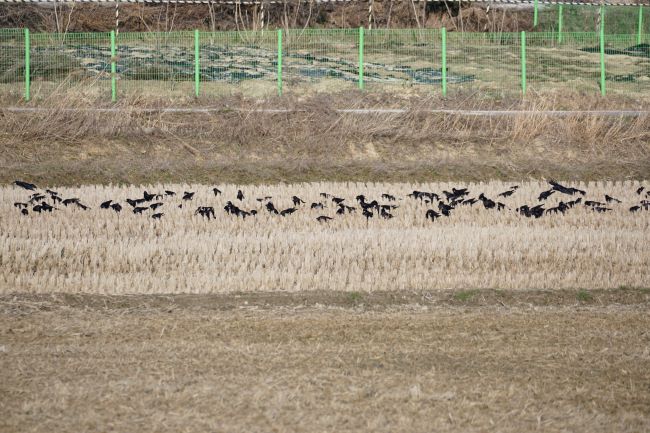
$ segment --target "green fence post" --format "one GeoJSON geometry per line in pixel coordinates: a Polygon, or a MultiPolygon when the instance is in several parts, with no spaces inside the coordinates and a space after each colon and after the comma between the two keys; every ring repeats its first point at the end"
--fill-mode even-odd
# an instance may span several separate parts
{"type": "Polygon", "coordinates": [[[199,30],[195,29],[194,35],[195,55],[194,63],[195,63],[194,77],[195,85],[195,97],[199,98],[200,82],[200,65],[199,36],[199,30]]]}
{"type": "Polygon", "coordinates": [[[115,31],[113,30],[110,35],[111,51],[111,98],[112,102],[116,102],[117,98],[116,85],[116,44],[115,31]]]}
{"type": "Polygon", "coordinates": [[[639,6],[638,27],[637,40],[637,44],[641,44],[642,37],[643,17],[643,4],[639,6]]]}
{"type": "Polygon", "coordinates": [[[359,72],[358,85],[360,90],[364,90],[364,67],[363,63],[364,47],[364,28],[359,26],[359,72]]]}
{"type": "Polygon", "coordinates": [[[562,43],[562,37],[563,17],[563,5],[559,5],[558,14],[558,43],[562,43]]]}
{"type": "Polygon", "coordinates": [[[534,0],[534,11],[533,24],[535,28],[538,24],[538,0],[534,0]]]}
{"type": "Polygon", "coordinates": [[[604,58],[605,51],[604,28],[605,11],[603,6],[600,6],[600,68],[600,73],[601,71],[600,82],[601,92],[602,96],[606,95],[606,86],[605,82],[606,78],[605,65],[605,56],[604,58]]]}
{"type": "Polygon", "coordinates": [[[442,76],[442,94],[445,98],[447,94],[447,40],[446,29],[444,26],[441,30],[442,48],[442,66],[441,70],[442,76]]]}
{"type": "Polygon", "coordinates": [[[277,78],[278,96],[282,96],[282,30],[278,28],[277,35],[277,40],[278,50],[277,57],[278,55],[277,68],[277,78]]]}
{"type": "Polygon", "coordinates": [[[522,94],[525,95],[526,93],[526,40],[525,31],[521,31],[521,80],[522,94]]]}
{"type": "Polygon", "coordinates": [[[29,29],[25,27],[24,31],[25,59],[25,100],[29,101],[31,96],[30,91],[30,36],[29,29]]]}

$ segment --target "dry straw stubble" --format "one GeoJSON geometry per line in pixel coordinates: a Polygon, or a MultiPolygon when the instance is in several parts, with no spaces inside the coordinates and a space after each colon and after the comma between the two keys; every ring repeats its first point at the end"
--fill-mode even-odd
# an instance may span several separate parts
{"type": "MultiPolygon", "coordinates": [[[[520,205],[537,203],[537,195],[549,186],[542,182],[527,182],[511,197],[502,200],[510,208],[500,212],[485,209],[479,204],[454,209],[451,217],[430,222],[423,217],[428,206],[405,196],[414,189],[440,193],[458,184],[378,184],[320,183],[242,187],[246,196],[243,202],[234,201],[238,185],[220,186],[224,194],[215,198],[210,187],[199,185],[156,185],[145,187],[90,186],[58,190],[63,197],[79,197],[94,209],[84,211],[70,207],[48,214],[22,216],[12,203],[25,200],[27,193],[15,187],[0,188],[0,261],[4,270],[0,278],[0,293],[22,292],[119,293],[214,293],[327,290],[355,291],[490,288],[504,289],[609,288],[622,286],[643,287],[650,285],[648,245],[650,241],[650,212],[629,213],[629,206],[639,201],[636,182],[595,182],[575,184],[588,192],[586,199],[602,200],[605,193],[621,199],[624,203],[611,205],[613,211],[601,214],[581,205],[562,215],[546,215],[539,219],[524,218],[513,210],[520,205]],[[325,192],[344,197],[351,206],[357,193],[378,200],[383,192],[398,196],[393,220],[364,219],[359,212],[341,217],[330,200],[323,211],[308,209],[310,202],[325,200],[318,193],[325,192]],[[127,205],[120,215],[99,208],[99,203],[110,198],[123,202],[128,197],[141,197],[143,189],[156,190],[196,191],[195,199],[178,209],[181,198],[168,199],[160,210],[166,213],[160,221],[150,219],[151,211],[135,216],[127,205]],[[294,193],[308,202],[295,214],[284,217],[269,214],[255,198],[271,195],[278,210],[290,207],[294,193]],[[225,214],[223,207],[228,199],[245,209],[259,209],[259,215],[243,219],[225,214]],[[208,221],[193,213],[198,206],[215,206],[216,219],[208,221]],[[332,222],[321,224],[315,218],[322,214],[334,217],[332,222]]],[[[510,183],[494,182],[467,185],[473,197],[483,192],[490,198],[509,188],[510,183]]],[[[556,194],[548,200],[547,208],[568,197],[556,194]]]]}

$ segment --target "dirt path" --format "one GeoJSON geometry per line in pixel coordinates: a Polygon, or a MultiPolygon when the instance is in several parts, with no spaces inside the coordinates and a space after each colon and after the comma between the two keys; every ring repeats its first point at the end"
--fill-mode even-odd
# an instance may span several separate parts
{"type": "Polygon", "coordinates": [[[579,300],[576,293],[482,293],[468,297],[458,293],[364,294],[360,299],[351,294],[269,295],[243,295],[224,297],[7,296],[0,298],[0,413],[0,431],[409,431],[546,431],[647,431],[650,427],[650,340],[647,292],[622,290],[591,294],[590,300],[579,300]]]}

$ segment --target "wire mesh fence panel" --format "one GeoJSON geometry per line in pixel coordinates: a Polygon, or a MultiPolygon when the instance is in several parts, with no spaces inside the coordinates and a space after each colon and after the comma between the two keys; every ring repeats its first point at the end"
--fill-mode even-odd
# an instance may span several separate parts
{"type": "Polygon", "coordinates": [[[454,32],[447,35],[447,61],[448,91],[450,95],[456,90],[480,90],[488,94],[496,96],[521,92],[521,46],[519,33],[462,33],[454,32]]]}
{"type": "MultiPolygon", "coordinates": [[[[534,28],[534,32],[553,33],[560,31],[560,9],[562,17],[561,28],[563,32],[598,32],[600,23],[599,16],[599,7],[595,6],[573,5],[563,5],[561,8],[557,5],[550,6],[546,5],[540,6],[539,12],[538,25],[534,28]]],[[[627,31],[632,31],[637,22],[629,21],[628,24],[631,28],[627,31]]],[[[630,9],[630,11],[624,13],[630,13],[632,8],[622,7],[616,9],[630,9]]]]}
{"type": "Polygon", "coordinates": [[[33,99],[45,98],[65,93],[65,96],[91,99],[103,97],[110,94],[110,33],[85,33],[51,34],[39,33],[31,35],[30,65],[31,93],[33,99]]]}
{"type": "Polygon", "coordinates": [[[201,87],[200,94],[206,96],[241,94],[248,96],[267,96],[275,93],[277,88],[278,68],[277,31],[251,31],[249,32],[230,32],[200,33],[200,75],[201,87]]]}
{"type": "Polygon", "coordinates": [[[148,33],[120,33],[116,43],[116,66],[118,79],[117,84],[119,98],[127,98],[132,99],[136,97],[171,98],[175,99],[190,98],[194,96],[195,50],[194,32],[152,32],[148,33]]]}
{"type": "Polygon", "coordinates": [[[365,87],[370,90],[397,88],[403,89],[416,88],[420,90],[427,88],[439,91],[442,86],[442,73],[441,69],[442,57],[441,31],[436,29],[380,30],[365,31],[364,40],[364,79],[365,87]]]}
{"type": "Polygon", "coordinates": [[[360,34],[358,29],[325,30],[315,29],[298,29],[285,32],[283,42],[283,88],[290,93],[335,92],[358,87],[359,79],[359,38],[360,34]]]}
{"type": "Polygon", "coordinates": [[[24,96],[25,66],[25,50],[24,31],[21,29],[0,29],[0,88],[0,92],[4,98],[11,100],[17,100],[24,96]]]}
{"type": "Polygon", "coordinates": [[[646,44],[637,44],[637,35],[605,35],[605,54],[606,86],[608,92],[612,91],[629,96],[633,96],[640,92],[650,95],[650,45],[646,44]]]}
{"type": "Polygon", "coordinates": [[[597,93],[600,88],[600,60],[599,37],[598,33],[565,33],[560,43],[557,34],[552,33],[532,33],[527,35],[527,80],[531,89],[538,90],[574,90],[597,93]]]}

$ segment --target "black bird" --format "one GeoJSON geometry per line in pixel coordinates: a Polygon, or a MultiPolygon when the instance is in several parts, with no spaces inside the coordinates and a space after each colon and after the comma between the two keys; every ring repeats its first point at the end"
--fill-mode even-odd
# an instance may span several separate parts
{"type": "Polygon", "coordinates": [[[330,194],[321,192],[319,195],[324,198],[330,198],[331,196],[330,194]]]}
{"type": "Polygon", "coordinates": [[[281,211],[280,214],[280,215],[284,217],[284,216],[289,215],[293,213],[298,209],[294,207],[292,207],[281,211]]]}
{"type": "Polygon", "coordinates": [[[365,202],[366,198],[364,195],[358,195],[354,198],[359,202],[365,202]]]}
{"type": "Polygon", "coordinates": [[[80,202],[80,199],[78,198],[69,198],[64,200],[63,201],[63,205],[67,207],[70,204],[75,204],[80,202]]]}
{"type": "Polygon", "coordinates": [[[298,197],[294,195],[292,198],[292,203],[293,201],[294,206],[298,206],[305,203],[303,200],[298,197]]]}
{"type": "Polygon", "coordinates": [[[381,195],[381,198],[385,199],[389,201],[394,201],[396,200],[395,196],[385,193],[381,195]]]}
{"type": "Polygon", "coordinates": [[[14,207],[19,208],[26,208],[28,207],[28,203],[16,202],[13,205],[14,207]]]}
{"type": "Polygon", "coordinates": [[[37,187],[36,185],[22,181],[18,180],[14,181],[15,186],[16,185],[27,190],[33,191],[38,188],[37,187]]]}
{"type": "Polygon", "coordinates": [[[214,196],[216,196],[222,194],[222,191],[215,187],[215,188],[212,189],[212,190],[214,194],[214,196]]]}
{"type": "Polygon", "coordinates": [[[52,196],[56,196],[60,194],[59,193],[55,191],[48,189],[46,189],[46,193],[52,196]]]}
{"type": "Polygon", "coordinates": [[[592,211],[593,210],[599,213],[603,213],[613,210],[610,208],[608,208],[600,206],[594,206],[596,207],[592,207],[592,211]]]}
{"type": "Polygon", "coordinates": [[[344,205],[340,205],[336,212],[336,214],[340,215],[344,215],[346,210],[344,205]]]}
{"type": "Polygon", "coordinates": [[[365,207],[362,214],[366,219],[367,221],[371,218],[373,217],[373,213],[367,209],[365,207]]]}
{"type": "Polygon", "coordinates": [[[555,190],[551,189],[549,190],[541,192],[538,198],[538,201],[542,201],[548,199],[551,195],[555,193],[555,190]]]}
{"type": "Polygon", "coordinates": [[[207,219],[210,220],[211,217],[216,219],[215,211],[213,207],[203,206],[200,207],[199,206],[195,212],[195,215],[198,214],[207,219]]]}
{"type": "Polygon", "coordinates": [[[317,221],[322,223],[323,222],[327,222],[333,220],[333,218],[326,216],[322,215],[316,218],[317,221]]]}
{"type": "Polygon", "coordinates": [[[574,207],[576,205],[581,203],[582,201],[582,197],[580,197],[575,200],[567,202],[566,205],[570,208],[574,207]]]}
{"type": "Polygon", "coordinates": [[[336,203],[337,205],[342,203],[345,199],[344,198],[334,197],[332,198],[332,202],[336,203]]]}
{"type": "Polygon", "coordinates": [[[148,207],[136,207],[133,209],[133,213],[136,214],[140,214],[145,211],[149,209],[148,207]]]}
{"type": "Polygon", "coordinates": [[[615,202],[617,203],[621,203],[621,200],[615,198],[608,195],[605,195],[606,204],[607,203],[615,202]]]}
{"type": "Polygon", "coordinates": [[[181,200],[190,201],[192,200],[194,195],[195,195],[195,192],[187,192],[185,191],[183,196],[181,200]]]}
{"type": "Polygon", "coordinates": [[[382,208],[381,209],[380,216],[385,219],[390,219],[394,217],[393,215],[389,213],[386,209],[382,208]]]}
{"type": "Polygon", "coordinates": [[[155,211],[157,208],[163,206],[163,203],[159,202],[155,202],[157,203],[154,203],[149,206],[150,208],[151,209],[155,211]]]}
{"type": "Polygon", "coordinates": [[[512,190],[505,191],[497,195],[497,197],[503,197],[505,198],[510,196],[513,195],[516,190],[514,189],[510,189],[512,190]]]}
{"type": "Polygon", "coordinates": [[[268,212],[270,213],[279,214],[279,212],[275,207],[273,203],[269,201],[265,206],[268,212]]]}
{"type": "Polygon", "coordinates": [[[468,205],[472,206],[479,200],[475,198],[471,198],[470,199],[466,199],[460,203],[462,204],[460,205],[468,205]]]}
{"type": "Polygon", "coordinates": [[[28,210],[23,208],[22,210],[21,208],[21,214],[23,215],[27,215],[29,214],[28,210]]]}
{"type": "Polygon", "coordinates": [[[149,193],[145,190],[143,194],[143,199],[148,202],[149,201],[153,200],[156,196],[156,194],[151,194],[149,193]]]}
{"type": "Polygon", "coordinates": [[[310,207],[312,209],[323,209],[324,207],[325,206],[321,203],[317,203],[313,202],[310,207]]]}
{"type": "Polygon", "coordinates": [[[523,215],[530,218],[531,217],[539,218],[544,215],[545,210],[542,204],[535,206],[531,208],[527,205],[523,205],[515,210],[522,215],[523,215]]]}
{"type": "Polygon", "coordinates": [[[110,207],[117,213],[121,212],[122,208],[122,206],[118,203],[112,203],[110,207]]]}
{"type": "Polygon", "coordinates": [[[33,211],[40,213],[42,211],[46,211],[51,213],[55,208],[52,206],[44,202],[33,207],[33,211]]]}
{"type": "Polygon", "coordinates": [[[271,200],[272,198],[272,196],[267,196],[260,198],[256,198],[256,201],[260,202],[260,203],[264,201],[271,200]]]}
{"type": "Polygon", "coordinates": [[[579,193],[584,196],[587,193],[584,191],[576,188],[570,187],[566,187],[552,180],[551,180],[547,182],[551,185],[552,185],[553,189],[559,192],[570,195],[574,195],[575,193],[579,193]]]}
{"type": "Polygon", "coordinates": [[[557,213],[559,212],[563,214],[570,208],[564,202],[560,201],[558,205],[558,206],[551,208],[547,209],[545,213],[557,213]]]}
{"type": "Polygon", "coordinates": [[[156,213],[151,216],[152,219],[161,219],[164,214],[165,213],[156,213]]]}
{"type": "Polygon", "coordinates": [[[434,211],[433,209],[428,209],[425,215],[426,220],[427,219],[429,219],[432,221],[436,221],[434,220],[438,218],[442,215],[434,211]]]}
{"type": "Polygon", "coordinates": [[[641,195],[641,194],[644,190],[645,188],[642,186],[640,187],[636,190],[637,195],[641,195]]]}
{"type": "Polygon", "coordinates": [[[492,209],[496,207],[497,206],[496,202],[488,198],[482,193],[479,196],[479,198],[482,202],[485,208],[488,209],[492,209]]]}
{"type": "Polygon", "coordinates": [[[100,208],[103,209],[109,209],[111,206],[112,200],[108,200],[100,204],[100,208]]]}
{"type": "Polygon", "coordinates": [[[133,207],[136,207],[138,203],[137,202],[136,200],[130,199],[128,199],[127,197],[126,202],[133,207]]]}
{"type": "Polygon", "coordinates": [[[29,203],[33,203],[41,201],[45,199],[45,196],[41,194],[35,193],[34,195],[33,193],[30,197],[29,203]]]}
{"type": "Polygon", "coordinates": [[[585,206],[595,207],[598,206],[603,206],[604,204],[605,203],[594,201],[585,201],[585,206]]]}
{"type": "Polygon", "coordinates": [[[237,194],[237,198],[240,202],[241,201],[244,199],[244,195],[242,191],[240,190],[238,190],[237,194]]]}
{"type": "Polygon", "coordinates": [[[635,212],[639,211],[641,208],[641,206],[635,205],[637,206],[633,206],[629,208],[629,211],[634,213],[635,212]]]}
{"type": "Polygon", "coordinates": [[[78,201],[78,202],[75,203],[77,206],[78,207],[85,211],[86,210],[90,209],[90,207],[85,205],[78,201]]]}
{"type": "Polygon", "coordinates": [[[165,192],[164,190],[165,196],[174,196],[177,194],[173,191],[169,190],[165,190],[165,192]]]}
{"type": "Polygon", "coordinates": [[[442,214],[443,215],[449,217],[450,215],[450,211],[454,209],[452,206],[448,205],[441,201],[439,201],[438,206],[439,209],[442,214]]]}
{"type": "Polygon", "coordinates": [[[50,196],[54,204],[55,203],[60,203],[64,200],[62,198],[57,195],[52,195],[50,196]]]}

